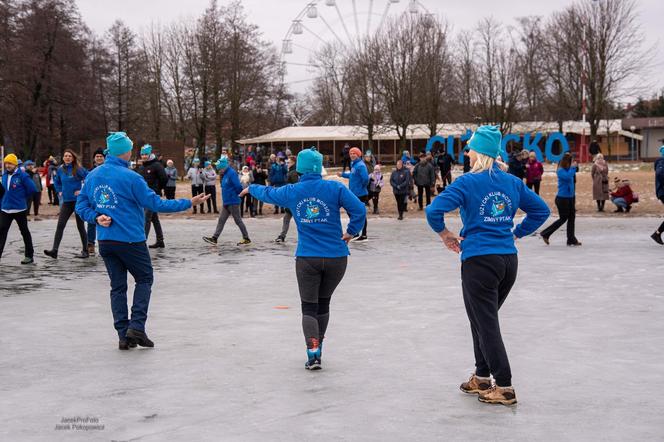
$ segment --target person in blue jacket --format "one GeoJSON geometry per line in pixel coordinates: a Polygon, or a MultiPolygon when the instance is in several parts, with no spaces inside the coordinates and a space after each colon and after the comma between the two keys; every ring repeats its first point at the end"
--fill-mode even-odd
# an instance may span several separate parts
{"type": "Polygon", "coordinates": [[[217,162],[217,168],[222,176],[221,182],[222,192],[222,208],[214,234],[210,237],[203,237],[204,241],[211,244],[216,245],[219,238],[229,217],[232,216],[234,221],[240,230],[243,238],[237,245],[249,245],[251,242],[247,229],[242,219],[240,211],[240,206],[241,200],[239,195],[243,188],[239,180],[237,172],[231,167],[227,156],[222,156],[217,162]]]}
{"type": "MultiPolygon", "coordinates": [[[[288,167],[285,163],[284,157],[280,156],[275,157],[275,161],[271,164],[268,174],[268,180],[271,186],[277,188],[284,186],[287,182],[288,171],[288,167]]],[[[275,214],[278,214],[280,209],[278,206],[275,206],[275,214]]],[[[285,213],[285,208],[281,208],[281,214],[285,213]]]]}
{"type": "MultiPolygon", "coordinates": [[[[660,202],[664,203],[664,145],[659,148],[660,158],[656,159],[654,166],[655,172],[656,192],[656,196],[660,201],[660,202]]],[[[661,236],[664,231],[664,222],[662,222],[658,229],[651,235],[651,238],[660,245],[664,245],[664,240],[663,242],[661,236]]],[[[664,142],[664,138],[660,141],[664,142]]]]}
{"type": "Polygon", "coordinates": [[[256,199],[282,207],[287,207],[292,213],[298,232],[298,243],[296,251],[296,275],[301,299],[302,315],[302,325],[307,351],[307,361],[304,367],[311,370],[321,370],[322,346],[329,320],[329,308],[331,296],[345,274],[349,252],[347,245],[348,241],[359,233],[366,216],[365,205],[341,183],[333,181],[326,181],[321,177],[323,156],[314,149],[305,149],[298,154],[296,170],[301,176],[298,184],[290,184],[280,188],[275,188],[252,184],[240,194],[250,193],[256,199]],[[342,207],[348,213],[350,220],[345,232],[342,228],[340,213],[342,207]]]}
{"type": "Polygon", "coordinates": [[[540,235],[545,244],[549,245],[549,237],[567,221],[567,245],[573,247],[583,245],[575,236],[575,186],[576,174],[578,170],[578,165],[574,162],[571,154],[567,151],[563,156],[557,167],[558,190],[555,202],[559,215],[559,219],[554,222],[548,227],[542,231],[540,235]]]}
{"type": "Polygon", "coordinates": [[[144,208],[156,212],[178,212],[187,210],[194,205],[203,203],[208,197],[201,194],[191,199],[163,200],[148,186],[143,178],[129,168],[133,144],[124,132],[117,132],[107,136],[107,155],[105,163],[95,168],[88,176],[85,184],[76,201],[76,211],[87,223],[97,223],[97,239],[99,246],[99,253],[103,260],[110,278],[111,288],[110,296],[115,328],[119,337],[119,350],[126,350],[137,345],[153,348],[154,344],[148,337],[145,330],[153,278],[153,271],[144,228],[144,208]],[[127,271],[136,280],[130,319],[128,314],[127,297],[127,271]]]}
{"type": "Polygon", "coordinates": [[[34,251],[32,239],[28,226],[28,210],[27,201],[38,191],[32,178],[18,167],[18,160],[15,154],[9,154],[3,160],[5,168],[1,181],[0,192],[0,260],[2,257],[8,234],[12,221],[16,221],[23,239],[25,249],[23,258],[20,264],[30,264],[34,262],[34,251]]]}
{"type": "Polygon", "coordinates": [[[58,169],[53,181],[54,185],[59,197],[60,205],[60,211],[52,248],[49,250],[44,250],[44,254],[54,259],[58,259],[58,250],[63,236],[64,230],[71,215],[75,214],[75,219],[81,242],[82,249],[80,253],[74,257],[83,259],[89,257],[86,226],[84,222],[79,215],[75,213],[75,208],[76,201],[88,173],[86,169],[79,165],[77,156],[72,150],[66,149],[63,155],[63,163],[58,169]]]}
{"type": "MultiPolygon", "coordinates": [[[[362,158],[362,153],[360,149],[356,147],[350,148],[351,168],[350,172],[339,173],[339,176],[344,178],[349,179],[349,190],[365,204],[368,202],[368,190],[369,176],[367,168],[362,158]]],[[[361,234],[353,239],[359,242],[367,240],[367,227],[368,223],[366,215],[361,234]]]]}
{"type": "Polygon", "coordinates": [[[466,310],[471,326],[475,359],[475,371],[469,380],[460,386],[462,391],[469,394],[478,394],[481,402],[509,405],[516,403],[516,396],[512,386],[510,366],[500,331],[498,312],[516,280],[518,263],[515,239],[530,235],[548,218],[550,210],[542,199],[526,187],[522,180],[507,173],[500,168],[497,160],[501,150],[501,134],[497,126],[480,126],[469,141],[471,168],[470,173],[463,175],[446,188],[426,209],[427,220],[432,229],[438,234],[447,248],[461,255],[462,289],[466,310]],[[444,215],[459,207],[463,226],[459,237],[446,228],[444,215]],[[514,228],[514,218],[519,208],[526,213],[525,219],[514,228]],[[491,382],[491,374],[496,382],[494,386],[491,382]]]}

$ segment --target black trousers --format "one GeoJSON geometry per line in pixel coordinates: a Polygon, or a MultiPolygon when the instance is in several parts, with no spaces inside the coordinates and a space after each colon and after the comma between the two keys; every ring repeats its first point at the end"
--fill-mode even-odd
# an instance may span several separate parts
{"type": "Polygon", "coordinates": [[[176,187],[174,186],[172,187],[165,187],[164,192],[167,199],[171,200],[175,199],[176,187]]]}
{"type": "Polygon", "coordinates": [[[539,181],[535,181],[537,182],[530,183],[526,183],[528,188],[534,190],[534,191],[538,196],[540,193],[540,188],[541,182],[539,181]]]}
{"type": "Polygon", "coordinates": [[[442,185],[443,191],[446,187],[446,186],[451,184],[452,182],[452,175],[451,170],[450,170],[445,173],[441,170],[441,175],[442,185]]]}
{"type": "Polygon", "coordinates": [[[206,195],[211,195],[211,196],[207,201],[208,214],[209,213],[218,213],[217,203],[216,196],[217,192],[216,191],[216,186],[204,186],[204,191],[206,195]]]}
{"type": "Polygon", "coordinates": [[[39,208],[41,204],[41,191],[35,193],[30,197],[27,200],[27,214],[29,215],[31,208],[35,207],[34,208],[34,216],[38,216],[39,212],[39,208]]]}
{"type": "Polygon", "coordinates": [[[332,294],[345,275],[347,264],[347,257],[328,258],[297,257],[296,262],[296,273],[302,308],[302,326],[307,348],[317,347],[316,341],[323,342],[329,320],[329,307],[332,294]]]}
{"type": "Polygon", "coordinates": [[[25,256],[31,258],[34,256],[34,249],[31,234],[28,228],[28,222],[27,218],[28,212],[25,211],[14,213],[8,213],[0,211],[0,258],[2,257],[8,234],[12,221],[16,221],[23,239],[25,250],[25,256]]]}
{"type": "MultiPolygon", "coordinates": [[[[664,223],[663,221],[657,231],[661,233],[663,233],[664,231],[664,223]]],[[[660,198],[659,200],[664,204],[664,198],[660,198]]]]}
{"type": "Polygon", "coordinates": [[[511,386],[511,371],[500,329],[498,312],[509,293],[516,279],[518,268],[518,261],[517,254],[511,255],[489,255],[472,257],[462,262],[462,285],[465,308],[471,325],[476,369],[475,374],[481,377],[488,377],[491,373],[499,387],[511,386]]]}
{"type": "Polygon", "coordinates": [[[255,216],[255,211],[253,205],[254,205],[254,201],[250,194],[248,194],[241,197],[240,212],[241,216],[244,216],[244,213],[249,212],[251,216],[255,216]]]}
{"type": "Polygon", "coordinates": [[[61,242],[66,225],[72,214],[75,214],[76,225],[81,241],[83,251],[87,251],[87,233],[84,222],[75,212],[75,201],[63,202],[60,207],[60,211],[52,249],[57,251],[61,242]]]}
{"type": "Polygon", "coordinates": [[[403,214],[406,208],[407,202],[406,203],[407,195],[402,195],[394,194],[397,206],[397,208],[399,216],[403,216],[403,214]]]}
{"type": "Polygon", "coordinates": [[[59,199],[58,194],[55,188],[54,184],[49,184],[51,185],[47,186],[47,191],[49,200],[49,204],[58,205],[59,205],[59,199]]]}
{"type": "Polygon", "coordinates": [[[558,229],[567,222],[567,243],[568,245],[577,243],[578,241],[575,235],[575,198],[556,197],[555,203],[559,213],[559,219],[553,223],[543,231],[541,232],[541,236],[548,238],[558,229]]]}
{"type": "Polygon", "coordinates": [[[157,212],[153,212],[145,208],[145,224],[144,224],[146,240],[149,236],[150,229],[152,223],[154,226],[157,241],[163,241],[164,239],[163,231],[161,226],[159,217],[157,212]]]}
{"type": "Polygon", "coordinates": [[[378,210],[379,204],[379,202],[380,192],[370,192],[369,196],[371,199],[373,206],[373,213],[376,214],[380,211],[378,210]]]}
{"type": "MultiPolygon", "coordinates": [[[[365,217],[365,221],[362,232],[362,236],[367,236],[368,217],[365,217]]],[[[369,197],[370,196],[366,195],[358,198],[366,205],[369,199],[369,197]]]]}
{"type": "MultiPolygon", "coordinates": [[[[202,185],[193,185],[191,186],[192,190],[192,197],[194,197],[198,195],[199,194],[204,193],[204,186],[202,185]]],[[[200,205],[200,214],[204,213],[204,205],[202,202],[200,205]]],[[[193,205],[193,214],[197,213],[197,207],[193,205]]]]}
{"type": "Polygon", "coordinates": [[[420,209],[423,209],[423,193],[427,194],[426,195],[426,206],[430,205],[431,201],[431,186],[423,186],[417,185],[418,193],[418,204],[420,209]]]}

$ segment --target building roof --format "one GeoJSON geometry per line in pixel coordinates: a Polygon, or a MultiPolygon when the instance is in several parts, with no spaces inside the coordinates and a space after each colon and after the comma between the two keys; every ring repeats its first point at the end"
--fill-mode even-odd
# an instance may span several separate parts
{"type": "MultiPolygon", "coordinates": [[[[283,128],[259,137],[237,140],[238,144],[260,144],[294,142],[339,141],[368,140],[366,126],[292,126],[283,128]]],[[[558,132],[558,122],[519,122],[512,125],[511,133],[520,134],[540,132],[544,134],[558,132]]],[[[604,137],[607,133],[616,134],[640,140],[642,136],[622,129],[622,120],[618,119],[611,120],[601,120],[597,134],[604,137]]],[[[473,123],[464,124],[458,123],[454,124],[440,124],[437,128],[437,135],[444,137],[453,136],[457,138],[466,133],[467,129],[476,127],[473,123]]],[[[590,123],[579,121],[564,121],[563,126],[563,134],[590,134],[590,123]]],[[[430,139],[430,133],[427,125],[421,124],[409,125],[406,136],[407,139],[430,139]]],[[[398,140],[399,136],[393,127],[379,126],[374,129],[374,140],[398,140]]]]}

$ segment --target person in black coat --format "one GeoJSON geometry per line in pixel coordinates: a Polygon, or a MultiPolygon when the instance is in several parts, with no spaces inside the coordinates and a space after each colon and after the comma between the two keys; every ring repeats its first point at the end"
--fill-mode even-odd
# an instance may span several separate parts
{"type": "Polygon", "coordinates": [[[442,151],[438,156],[436,161],[440,172],[442,183],[442,187],[441,191],[445,189],[447,185],[452,183],[452,168],[455,163],[455,161],[451,154],[446,151],[442,151]]]}
{"type": "MultiPolygon", "coordinates": [[[[141,157],[143,161],[141,166],[138,171],[143,177],[150,188],[158,195],[162,196],[162,191],[165,187],[168,181],[168,177],[166,173],[163,165],[152,152],[152,146],[148,145],[144,145],[141,149],[141,157]]],[[[156,242],[148,247],[151,248],[165,248],[163,232],[157,212],[153,212],[146,208],[145,211],[145,230],[146,240],[149,236],[151,223],[154,227],[156,236],[156,242]]]]}
{"type": "MultiPolygon", "coordinates": [[[[265,186],[267,183],[268,174],[263,168],[262,164],[258,161],[252,171],[253,177],[253,184],[261,185],[265,186]]],[[[254,216],[257,214],[262,216],[262,211],[264,202],[259,200],[254,200],[257,202],[252,207],[254,211],[254,216]]]]}
{"type": "Polygon", "coordinates": [[[407,200],[410,190],[411,175],[409,170],[404,167],[402,160],[397,160],[396,169],[390,174],[390,182],[396,202],[398,211],[398,219],[403,221],[403,214],[406,208],[407,200]]]}

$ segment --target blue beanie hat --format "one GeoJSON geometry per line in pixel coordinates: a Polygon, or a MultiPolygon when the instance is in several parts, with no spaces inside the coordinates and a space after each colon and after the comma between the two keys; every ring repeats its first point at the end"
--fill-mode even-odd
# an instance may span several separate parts
{"type": "Polygon", "coordinates": [[[114,156],[118,156],[126,153],[132,150],[133,146],[133,142],[128,137],[125,132],[114,132],[109,135],[106,140],[107,148],[105,151],[106,153],[114,156]]]}
{"type": "Polygon", "coordinates": [[[229,164],[228,157],[226,156],[221,156],[218,161],[217,160],[216,166],[218,170],[223,170],[227,168],[228,168],[229,164]]]}
{"type": "Polygon", "coordinates": [[[495,159],[500,155],[502,135],[498,126],[483,125],[485,126],[479,126],[468,142],[468,146],[470,150],[474,150],[478,153],[486,155],[495,159]]]}
{"type": "Polygon", "coordinates": [[[660,153],[663,157],[664,155],[664,145],[662,145],[659,150],[660,153]]]}
{"type": "Polygon", "coordinates": [[[193,158],[192,163],[200,163],[200,159],[198,158],[193,158]]]}
{"type": "Polygon", "coordinates": [[[142,155],[148,155],[152,154],[152,146],[148,144],[146,144],[141,148],[140,153],[142,155]]]}
{"type": "Polygon", "coordinates": [[[205,161],[204,166],[207,167],[211,165],[211,162],[209,161],[205,161]]]}
{"type": "Polygon", "coordinates": [[[296,171],[301,174],[314,173],[320,174],[322,172],[322,168],[323,156],[317,151],[315,147],[311,147],[311,148],[303,150],[297,155],[296,171]]]}

